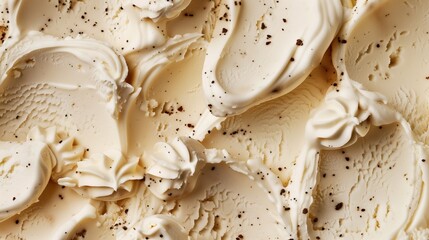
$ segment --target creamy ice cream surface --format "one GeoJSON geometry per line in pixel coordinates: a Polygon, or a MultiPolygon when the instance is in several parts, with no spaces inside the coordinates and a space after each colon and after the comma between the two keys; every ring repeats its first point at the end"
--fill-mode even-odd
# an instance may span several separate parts
{"type": "Polygon", "coordinates": [[[257,0],[90,0],[3,0],[0,6],[0,239],[10,240],[147,239],[191,240],[196,239],[274,239],[400,239],[429,240],[429,100],[429,2],[421,0],[257,0]]]}

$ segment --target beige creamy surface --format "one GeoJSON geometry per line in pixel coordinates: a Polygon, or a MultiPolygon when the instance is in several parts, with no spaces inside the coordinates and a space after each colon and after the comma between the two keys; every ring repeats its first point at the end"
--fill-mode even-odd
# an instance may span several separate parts
{"type": "Polygon", "coordinates": [[[128,240],[153,239],[294,239],[429,239],[429,161],[428,154],[429,78],[429,2],[422,0],[278,0],[139,0],[3,0],[0,4],[0,240],[35,239],[124,239],[128,240]]]}

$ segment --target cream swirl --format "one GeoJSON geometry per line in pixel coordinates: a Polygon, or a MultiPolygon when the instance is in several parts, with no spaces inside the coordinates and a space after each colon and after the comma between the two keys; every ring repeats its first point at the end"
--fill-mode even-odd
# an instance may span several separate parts
{"type": "Polygon", "coordinates": [[[410,125],[403,116],[387,104],[387,98],[378,93],[366,90],[363,86],[350,78],[345,63],[347,47],[347,39],[357,39],[349,35],[364,16],[369,13],[371,9],[375,9],[373,4],[383,1],[360,1],[354,9],[349,22],[345,24],[338,41],[334,43],[333,62],[336,67],[339,80],[326,95],[324,103],[313,112],[306,126],[305,133],[307,142],[300,155],[289,186],[290,196],[292,228],[303,238],[308,238],[308,216],[302,213],[303,209],[309,210],[314,198],[311,194],[317,185],[318,166],[320,158],[320,151],[344,148],[355,143],[358,138],[365,137],[369,130],[370,126],[381,126],[396,123],[402,127],[412,149],[410,158],[414,160],[415,167],[415,179],[413,195],[409,203],[406,213],[397,220],[400,224],[392,227],[384,238],[397,238],[399,233],[414,230],[422,223],[426,221],[422,213],[427,212],[428,206],[421,200],[427,198],[428,190],[424,186],[428,181],[428,167],[423,163],[427,157],[427,147],[416,139],[410,125]]]}
{"type": "MultiPolygon", "coordinates": [[[[166,36],[156,23],[150,20],[142,20],[142,9],[138,8],[136,4],[141,5],[149,1],[117,1],[113,0],[103,1],[63,1],[60,3],[57,1],[41,1],[37,2],[29,0],[11,0],[1,2],[2,11],[1,14],[6,22],[7,19],[10,31],[8,35],[14,38],[20,38],[32,31],[43,31],[44,33],[58,37],[73,36],[84,34],[92,38],[106,42],[113,46],[115,50],[123,54],[127,54],[133,52],[146,48],[160,45],[166,40],[166,36]],[[46,22],[48,15],[50,20],[46,22]],[[82,19],[82,15],[87,16],[82,19]]],[[[171,10],[164,9],[169,12],[171,10]]]]}
{"type": "MultiPolygon", "coordinates": [[[[425,235],[428,225],[429,167],[426,160],[428,156],[428,142],[426,137],[422,137],[422,128],[427,135],[427,124],[425,120],[427,113],[427,86],[426,75],[427,63],[426,58],[428,51],[427,44],[418,40],[426,37],[427,32],[420,30],[428,28],[427,11],[429,2],[412,0],[406,2],[374,0],[370,1],[357,1],[339,35],[339,39],[353,39],[352,44],[333,43],[333,60],[338,72],[345,72],[350,78],[360,82],[373,91],[379,92],[386,96],[399,117],[396,125],[402,127],[409,143],[408,148],[414,156],[408,158],[407,166],[412,170],[406,177],[414,180],[408,185],[410,193],[407,198],[404,194],[397,195],[402,202],[400,207],[404,206],[401,213],[395,216],[394,220],[386,224],[388,230],[383,230],[381,238],[390,239],[426,239],[425,235]],[[379,68],[383,69],[383,75],[376,74],[379,68]],[[418,100],[412,99],[408,94],[416,96],[418,100]],[[378,23],[366,28],[370,22],[378,23]],[[383,50],[378,52],[378,48],[383,50]],[[407,94],[404,98],[403,93],[407,94]]],[[[400,185],[395,182],[394,188],[400,189],[400,185]]],[[[397,198],[391,197],[388,191],[389,198],[397,198]]]]}
{"type": "Polygon", "coordinates": [[[389,124],[399,120],[400,118],[399,114],[386,106],[386,99],[381,95],[377,93],[365,90],[361,84],[353,81],[344,81],[340,87],[334,87],[327,93],[324,103],[312,113],[306,129],[307,139],[312,142],[316,142],[320,144],[320,148],[332,149],[346,147],[356,142],[359,137],[364,137],[368,132],[371,125],[379,126],[389,124]]]}
{"type": "Polygon", "coordinates": [[[204,146],[197,141],[190,138],[183,138],[177,138],[170,142],[171,143],[160,142],[156,144],[152,153],[145,156],[145,160],[148,161],[148,167],[145,179],[145,183],[152,193],[157,197],[165,200],[179,197],[191,192],[194,188],[200,174],[201,169],[205,166],[204,146]]]}
{"type": "Polygon", "coordinates": [[[105,102],[107,110],[112,116],[117,117],[121,109],[123,104],[133,89],[125,80],[128,73],[128,68],[123,57],[118,55],[109,47],[103,43],[90,39],[85,39],[80,36],[73,38],[68,37],[64,39],[61,39],[35,32],[31,32],[19,39],[12,39],[8,41],[1,47],[2,53],[0,60],[1,84],[5,81],[8,76],[13,76],[20,77],[20,72],[28,65],[22,63],[42,53],[59,54],[67,54],[75,57],[85,64],[89,65],[95,70],[89,81],[84,82],[80,84],[77,82],[72,84],[60,81],[50,84],[58,88],[69,89],[88,88],[95,89],[105,102]]]}
{"type": "Polygon", "coordinates": [[[99,205],[90,201],[82,207],[82,209],[66,222],[58,229],[57,229],[53,235],[52,239],[55,240],[77,239],[76,232],[78,229],[83,227],[85,222],[89,220],[94,219],[97,217],[97,211],[96,207],[99,205]]]}
{"type": "Polygon", "coordinates": [[[49,182],[52,167],[55,165],[55,159],[51,152],[45,143],[35,141],[33,142],[16,143],[10,142],[0,142],[0,178],[1,182],[0,187],[1,196],[0,201],[0,222],[1,222],[21,212],[36,202],[49,182]]]}
{"type": "Polygon", "coordinates": [[[69,187],[73,187],[75,191],[86,197],[101,200],[118,200],[126,198],[133,194],[136,189],[137,181],[143,178],[143,170],[138,157],[131,157],[127,159],[120,151],[111,150],[103,154],[93,154],[90,158],[86,158],[79,162],[78,162],[74,173],[58,180],[58,184],[69,187]]]}
{"type": "Polygon", "coordinates": [[[160,239],[175,240],[185,240],[189,239],[185,230],[174,218],[166,215],[153,215],[143,219],[141,226],[139,230],[140,235],[144,238],[157,239],[162,240],[160,239]]]}
{"type": "Polygon", "coordinates": [[[306,215],[302,213],[303,209],[309,209],[313,199],[309,192],[312,192],[317,182],[318,165],[320,150],[327,149],[325,150],[343,148],[354,144],[359,137],[364,137],[368,132],[371,125],[380,126],[400,121],[401,117],[397,112],[388,107],[385,99],[382,95],[364,89],[362,85],[352,80],[344,72],[340,75],[342,80],[340,85],[335,84],[326,95],[324,103],[313,111],[307,124],[305,131],[307,142],[298,159],[296,167],[292,176],[291,184],[289,185],[292,228],[305,238],[308,236],[307,221],[306,215]]]}
{"type": "Polygon", "coordinates": [[[269,100],[291,91],[299,85],[321,61],[322,57],[339,29],[342,17],[342,8],[341,1],[322,0],[286,1],[231,1],[221,1],[215,9],[218,16],[212,38],[208,46],[203,72],[203,87],[210,111],[217,116],[235,115],[242,112],[258,103],[269,100]]]}
{"type": "Polygon", "coordinates": [[[144,96],[148,95],[148,89],[151,85],[155,76],[168,64],[174,62],[178,62],[184,59],[188,52],[202,45],[201,40],[201,34],[197,33],[188,33],[190,34],[178,35],[170,38],[163,44],[155,48],[151,48],[142,50],[133,54],[128,55],[127,57],[130,61],[129,70],[135,72],[136,76],[132,76],[132,84],[136,87],[142,87],[144,96]]]}
{"type": "Polygon", "coordinates": [[[74,137],[70,136],[66,132],[57,131],[56,127],[43,128],[39,127],[33,127],[29,132],[27,136],[27,141],[37,141],[46,143],[49,147],[55,156],[56,162],[53,166],[52,178],[56,180],[72,171],[78,161],[82,160],[84,153],[84,148],[78,143],[74,137]]]}
{"type": "Polygon", "coordinates": [[[141,1],[131,0],[131,4],[140,8],[141,10],[141,16],[144,18],[149,18],[155,20],[153,21],[158,21],[171,19],[177,17],[189,4],[192,0],[163,0],[141,1]]]}

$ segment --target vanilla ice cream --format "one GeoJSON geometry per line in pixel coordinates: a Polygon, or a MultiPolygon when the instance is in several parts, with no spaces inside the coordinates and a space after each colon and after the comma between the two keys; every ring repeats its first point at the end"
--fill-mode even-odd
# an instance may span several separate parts
{"type": "Polygon", "coordinates": [[[429,2],[418,0],[303,0],[261,1],[239,0],[91,0],[4,0],[0,5],[0,239],[10,240],[25,239],[125,239],[129,240],[152,239],[290,239],[429,239],[429,174],[428,139],[429,43],[429,2]]]}

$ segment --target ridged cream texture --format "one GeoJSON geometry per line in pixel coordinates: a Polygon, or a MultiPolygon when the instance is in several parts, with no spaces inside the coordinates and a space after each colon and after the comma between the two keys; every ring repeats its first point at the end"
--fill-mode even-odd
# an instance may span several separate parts
{"type": "Polygon", "coordinates": [[[94,0],[90,1],[70,0],[7,0],[0,3],[0,239],[263,239],[429,239],[428,160],[428,62],[429,2],[421,0],[300,0],[261,1],[241,0],[94,0]]]}

